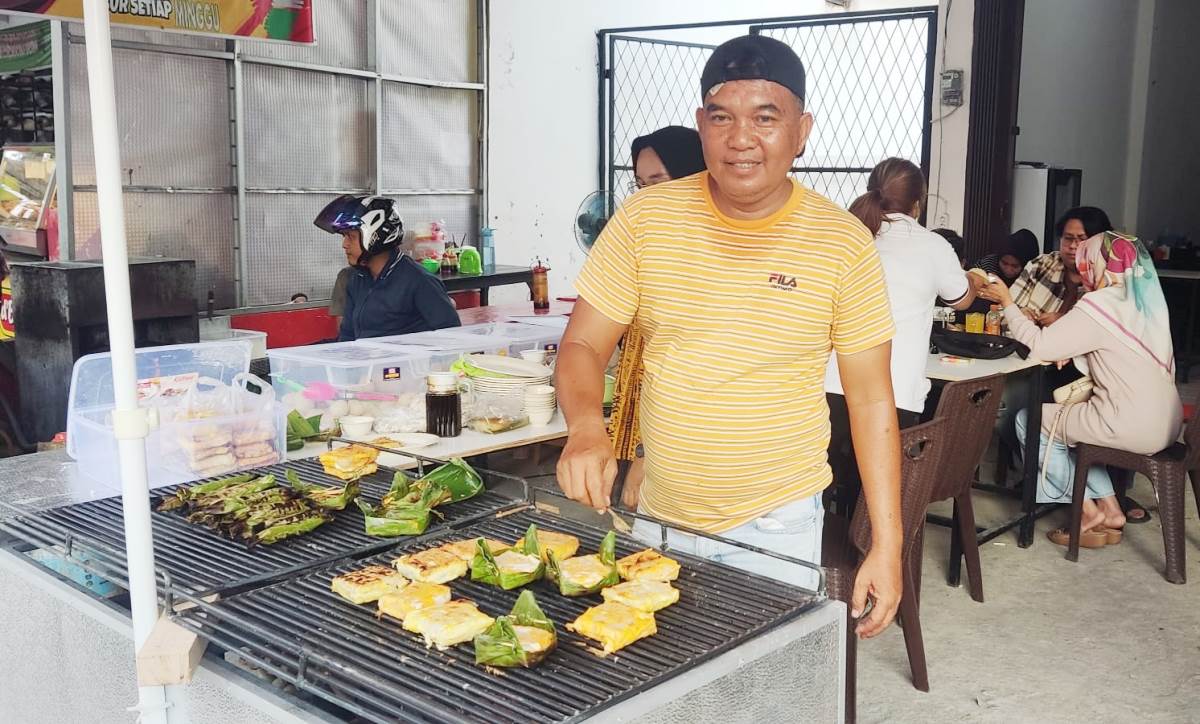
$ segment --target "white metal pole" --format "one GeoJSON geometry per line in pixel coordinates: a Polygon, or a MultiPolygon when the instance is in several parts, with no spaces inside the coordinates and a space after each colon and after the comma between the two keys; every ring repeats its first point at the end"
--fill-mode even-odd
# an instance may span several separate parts
{"type": "MultiPolygon", "coordinates": [[[[116,408],[113,412],[122,481],[123,511],[135,653],[140,650],[155,625],[158,615],[145,450],[147,427],[146,416],[138,411],[136,391],[137,374],[120,169],[120,158],[113,73],[109,9],[108,0],[85,0],[85,40],[106,302],[116,408]]],[[[164,687],[139,687],[138,709],[141,722],[166,722],[164,687]]]]}

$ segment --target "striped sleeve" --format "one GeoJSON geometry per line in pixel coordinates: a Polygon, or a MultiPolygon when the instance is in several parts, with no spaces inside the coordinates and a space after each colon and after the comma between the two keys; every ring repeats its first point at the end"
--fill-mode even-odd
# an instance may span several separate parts
{"type": "Polygon", "coordinates": [[[630,324],[638,309],[639,299],[638,266],[633,225],[624,203],[605,226],[592,249],[576,281],[576,288],[582,298],[612,321],[622,325],[630,324]]]}
{"type": "Polygon", "coordinates": [[[840,354],[853,354],[870,349],[892,339],[894,330],[883,270],[873,243],[868,243],[861,246],[856,256],[848,266],[837,289],[831,335],[834,352],[840,354]]]}

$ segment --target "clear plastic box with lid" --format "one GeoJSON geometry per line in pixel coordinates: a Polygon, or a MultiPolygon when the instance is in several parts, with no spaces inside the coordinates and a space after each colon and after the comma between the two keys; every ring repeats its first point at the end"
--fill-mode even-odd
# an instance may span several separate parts
{"type": "MultiPolygon", "coordinates": [[[[267,386],[260,395],[246,387],[256,381],[247,374],[252,350],[248,340],[215,342],[136,349],[139,407],[146,409],[151,429],[146,441],[148,477],[151,488],[219,475],[278,462],[285,454],[286,423],[284,412],[267,386]]],[[[111,494],[122,490],[113,424],[115,404],[111,354],[86,355],[75,362],[68,401],[67,453],[78,462],[82,477],[111,494]]]]}
{"type": "Polygon", "coordinates": [[[323,420],[323,426],[328,426],[337,418],[348,414],[379,416],[395,406],[405,407],[413,405],[423,394],[425,377],[430,369],[431,351],[417,348],[395,349],[359,341],[268,350],[273,388],[286,408],[297,410],[306,416],[329,412],[332,419],[323,420]]]}

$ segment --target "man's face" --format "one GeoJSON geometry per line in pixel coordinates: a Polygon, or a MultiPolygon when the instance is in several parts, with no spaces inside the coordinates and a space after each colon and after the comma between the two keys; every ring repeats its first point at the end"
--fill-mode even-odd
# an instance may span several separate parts
{"type": "Polygon", "coordinates": [[[345,254],[348,265],[353,266],[357,265],[359,259],[364,251],[361,242],[361,232],[356,229],[342,233],[343,238],[342,247],[345,254]]]}
{"type": "Polygon", "coordinates": [[[1071,269],[1076,268],[1075,256],[1079,244],[1089,238],[1081,221],[1077,219],[1070,219],[1064,226],[1063,232],[1060,238],[1060,254],[1067,267],[1071,269]]]}
{"type": "Polygon", "coordinates": [[[743,209],[755,209],[769,204],[773,194],[780,194],[785,183],[790,196],[789,172],[796,157],[802,152],[813,123],[811,114],[803,112],[797,99],[789,90],[778,84],[764,80],[738,80],[724,83],[706,98],[704,107],[697,110],[697,124],[709,173],[721,195],[734,206],[743,209]]]}
{"type": "Polygon", "coordinates": [[[1020,259],[1011,254],[1007,254],[1000,257],[999,261],[1000,271],[1005,278],[1011,280],[1015,280],[1020,274],[1023,268],[1020,259]]]}
{"type": "Polygon", "coordinates": [[[635,165],[635,182],[637,190],[643,188],[671,180],[670,174],[656,151],[650,147],[646,147],[639,152],[635,165]]]}

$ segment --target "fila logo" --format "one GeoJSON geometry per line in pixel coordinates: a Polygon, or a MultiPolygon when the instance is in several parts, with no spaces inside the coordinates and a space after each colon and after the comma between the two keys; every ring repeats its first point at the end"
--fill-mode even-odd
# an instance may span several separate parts
{"type": "Polygon", "coordinates": [[[797,286],[795,276],[789,276],[777,273],[772,273],[769,278],[769,284],[775,288],[787,291],[794,290],[797,286]]]}

